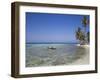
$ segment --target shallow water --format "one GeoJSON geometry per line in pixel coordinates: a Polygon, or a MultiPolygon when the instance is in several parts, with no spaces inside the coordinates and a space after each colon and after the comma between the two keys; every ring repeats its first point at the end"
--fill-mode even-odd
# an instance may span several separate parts
{"type": "MultiPolygon", "coordinates": [[[[49,66],[64,65],[69,65],[73,63],[79,59],[81,59],[87,55],[89,55],[89,48],[84,48],[77,46],[75,45],[77,44],[26,44],[26,67],[30,67],[43,66],[49,66]],[[57,48],[55,50],[49,49],[47,48],[49,47],[53,47],[52,46],[57,48]]],[[[89,60],[89,58],[87,62],[86,60],[86,64],[88,64],[89,60]]],[[[77,65],[79,64],[74,64],[77,65]]]]}

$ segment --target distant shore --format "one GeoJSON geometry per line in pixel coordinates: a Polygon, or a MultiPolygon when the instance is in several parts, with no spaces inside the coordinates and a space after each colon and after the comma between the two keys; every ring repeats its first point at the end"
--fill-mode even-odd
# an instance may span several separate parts
{"type": "Polygon", "coordinates": [[[26,44],[77,44],[79,43],[71,42],[26,42],[26,44]]]}

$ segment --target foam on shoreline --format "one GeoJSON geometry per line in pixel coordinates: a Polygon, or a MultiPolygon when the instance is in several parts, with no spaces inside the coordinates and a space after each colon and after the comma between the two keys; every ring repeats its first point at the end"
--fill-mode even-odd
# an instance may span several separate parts
{"type": "Polygon", "coordinates": [[[90,46],[87,44],[83,45],[78,44],[75,46],[86,48],[90,46]]]}

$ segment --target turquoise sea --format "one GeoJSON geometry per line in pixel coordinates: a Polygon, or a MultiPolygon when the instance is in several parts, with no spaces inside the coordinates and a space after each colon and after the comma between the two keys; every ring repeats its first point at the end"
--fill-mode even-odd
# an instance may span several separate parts
{"type": "MultiPolygon", "coordinates": [[[[89,51],[89,47],[85,48],[84,47],[76,46],[78,44],[72,43],[68,43],[64,44],[66,43],[61,44],[55,43],[57,44],[52,43],[54,44],[50,43],[42,44],[27,43],[26,46],[26,59],[25,64],[26,62],[26,67],[35,67],[46,66],[50,66],[65,65],[70,65],[76,61],[80,59],[81,59],[87,55],[89,56],[89,51]],[[55,49],[50,49],[53,47],[55,49]]],[[[88,56],[88,60],[84,63],[87,64],[89,63],[89,58],[88,56]]],[[[80,64],[78,63],[79,64],[74,64],[76,65],[80,64]]]]}

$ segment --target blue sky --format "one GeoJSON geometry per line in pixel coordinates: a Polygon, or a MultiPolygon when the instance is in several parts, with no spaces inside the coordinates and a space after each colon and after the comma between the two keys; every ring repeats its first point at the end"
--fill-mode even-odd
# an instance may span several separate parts
{"type": "MultiPolygon", "coordinates": [[[[84,15],[79,15],[63,14],[59,14],[39,13],[26,12],[26,43],[33,42],[67,42],[65,43],[72,42],[77,42],[76,38],[75,37],[75,31],[77,28],[78,27],[82,27],[81,21],[84,15]]],[[[89,17],[87,14],[87,18],[89,19],[89,17]]],[[[89,26],[88,29],[86,30],[89,30],[89,26]]]]}

